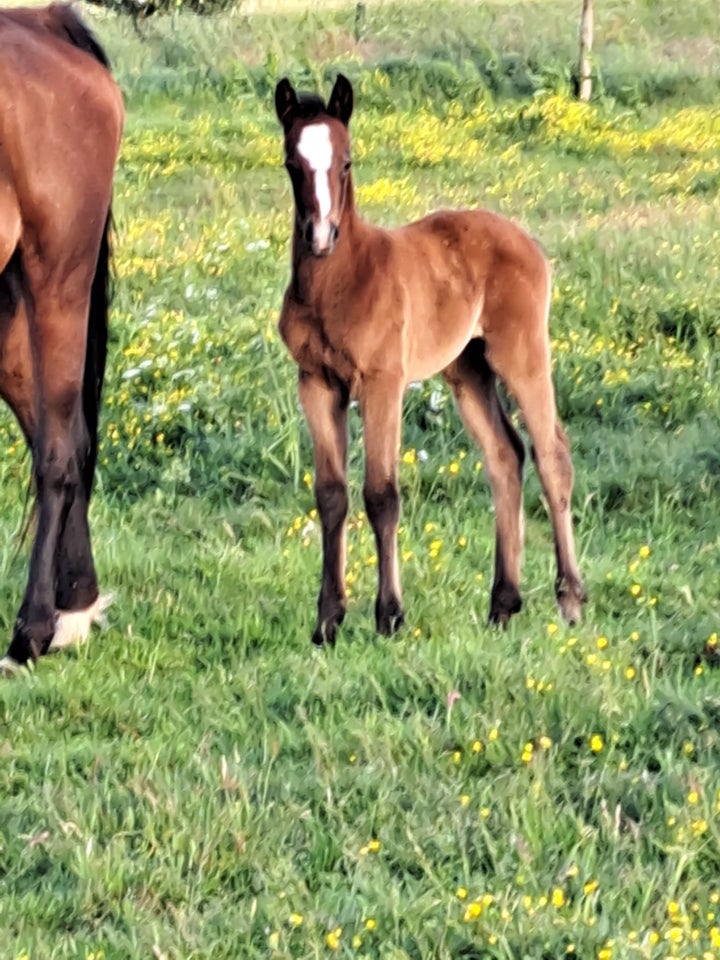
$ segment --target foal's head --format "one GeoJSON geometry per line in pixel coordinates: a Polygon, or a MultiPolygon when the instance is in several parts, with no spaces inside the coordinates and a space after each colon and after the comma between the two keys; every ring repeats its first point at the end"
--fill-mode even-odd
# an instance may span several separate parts
{"type": "Polygon", "coordinates": [[[278,117],[284,129],[286,160],[285,165],[291,178],[296,208],[296,227],[300,238],[313,256],[325,256],[331,253],[338,238],[351,165],[348,125],[353,109],[353,93],[351,83],[339,73],[327,105],[319,96],[297,93],[287,79],[281,80],[276,87],[275,102],[278,117]]]}

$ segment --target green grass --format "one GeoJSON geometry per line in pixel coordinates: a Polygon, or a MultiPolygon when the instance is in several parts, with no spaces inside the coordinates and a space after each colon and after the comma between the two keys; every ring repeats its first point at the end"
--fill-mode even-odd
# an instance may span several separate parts
{"type": "MultiPolygon", "coordinates": [[[[708,638],[718,629],[720,561],[720,398],[716,362],[720,309],[720,122],[717,67],[687,52],[704,49],[717,13],[709,1],[685,11],[668,2],[601,5],[598,54],[605,93],[587,110],[568,99],[577,3],[506,3],[431,7],[371,3],[361,47],[352,39],[353,8],[147,23],[144,40],[110,17],[95,21],[126,91],[128,123],[116,185],[117,279],[93,535],[101,579],[116,594],[108,631],[0,687],[0,953],[15,960],[287,957],[608,959],[720,956],[720,695],[708,638]],[[355,174],[363,211],[378,223],[401,223],[438,206],[482,204],[523,221],[540,239],[556,265],[552,331],[558,404],[573,444],[578,548],[590,595],[585,621],[572,631],[560,624],[553,601],[554,561],[549,524],[531,463],[527,468],[524,609],[504,633],[485,627],[494,541],[491,500],[482,469],[441,382],[408,392],[403,450],[428,453],[401,468],[403,578],[409,625],[392,641],[373,636],[373,544],[362,511],[360,418],[351,414],[351,605],[335,651],[310,648],[320,565],[319,539],[307,477],[312,457],[295,396],[295,370],[274,328],[289,268],[290,196],[270,94],[283,71],[312,87],[341,67],[356,83],[355,174]],[[686,51],[648,75],[645,64],[665,48],[686,51]]],[[[0,626],[8,638],[25,579],[28,548],[17,546],[28,467],[14,423],[4,412],[0,424],[2,510],[0,626]]]]}

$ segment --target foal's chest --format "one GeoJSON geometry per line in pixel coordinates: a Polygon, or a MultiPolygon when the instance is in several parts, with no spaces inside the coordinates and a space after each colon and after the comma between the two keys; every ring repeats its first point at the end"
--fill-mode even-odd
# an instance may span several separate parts
{"type": "Polygon", "coordinates": [[[311,309],[285,303],[279,322],[279,330],[282,338],[293,358],[303,372],[322,375],[330,371],[339,379],[351,387],[360,372],[356,359],[349,328],[344,324],[331,325],[325,322],[311,309]]]}

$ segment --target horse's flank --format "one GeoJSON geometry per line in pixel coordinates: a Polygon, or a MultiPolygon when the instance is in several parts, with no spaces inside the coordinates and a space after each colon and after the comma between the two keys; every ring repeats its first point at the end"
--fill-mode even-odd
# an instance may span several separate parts
{"type": "MultiPolygon", "coordinates": [[[[549,265],[536,243],[514,223],[487,210],[440,211],[392,231],[366,223],[354,208],[351,182],[337,245],[330,259],[297,258],[280,329],[294,358],[303,369],[318,371],[329,365],[353,386],[353,395],[361,388],[361,382],[386,372],[401,379],[404,384],[436,374],[453,362],[472,337],[484,337],[495,346],[498,340],[512,341],[518,360],[522,362],[523,337],[508,297],[516,296],[521,301],[530,296],[545,305],[549,294],[549,265]]],[[[529,373],[533,364],[529,356],[525,362],[529,373]]]]}

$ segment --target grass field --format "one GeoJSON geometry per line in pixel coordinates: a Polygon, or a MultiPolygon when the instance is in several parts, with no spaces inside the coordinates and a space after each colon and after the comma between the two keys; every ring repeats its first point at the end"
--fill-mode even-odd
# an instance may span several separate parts
{"type": "MultiPolygon", "coordinates": [[[[116,289],[93,533],[100,578],[116,597],[107,631],[0,688],[0,955],[15,960],[156,960],[359,957],[392,960],[720,959],[720,700],[715,643],[720,611],[720,388],[717,375],[720,322],[720,69],[714,0],[687,7],[667,0],[598,4],[598,98],[588,107],[570,98],[578,2],[414,5],[369,2],[361,36],[355,38],[354,5],[239,13],[216,22],[183,17],[133,27],[88,9],[126,93],[128,122],[116,187],[116,289]],[[351,415],[350,609],[335,651],[310,646],[320,565],[309,443],[295,396],[295,371],[275,329],[288,272],[291,200],[272,103],[273,84],[283,74],[326,91],[338,67],[355,83],[354,166],[359,202],[368,219],[393,225],[441,206],[482,205],[518,219],[539,237],[556,266],[551,331],[559,408],[572,441],[578,547],[590,598],[584,623],[570,630],[559,621],[553,599],[554,558],[549,524],[532,466],[527,467],[524,609],[504,633],[486,627],[494,541],[492,507],[480,454],[470,445],[441,381],[408,394],[402,453],[402,548],[407,626],[393,641],[373,636],[374,550],[362,508],[359,417],[351,415]]],[[[0,628],[8,638],[24,583],[28,548],[17,545],[29,464],[14,424],[4,412],[0,421],[0,628]]]]}

